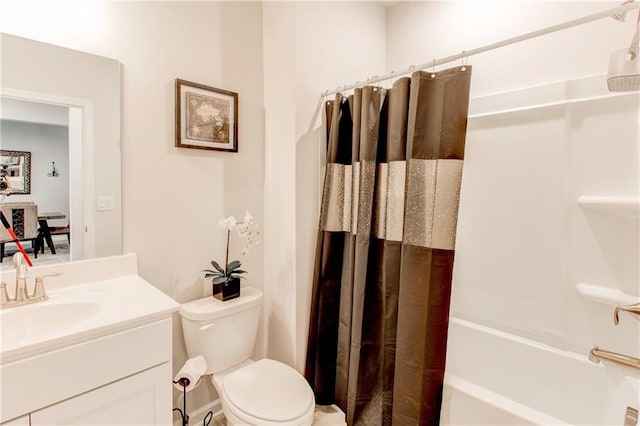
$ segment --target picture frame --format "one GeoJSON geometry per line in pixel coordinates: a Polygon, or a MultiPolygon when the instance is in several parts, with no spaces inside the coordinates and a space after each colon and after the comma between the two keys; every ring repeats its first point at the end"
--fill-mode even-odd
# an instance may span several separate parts
{"type": "Polygon", "coordinates": [[[175,85],[176,106],[175,111],[175,147],[234,152],[238,152],[238,93],[212,87],[176,78],[175,85]]]}
{"type": "Polygon", "coordinates": [[[31,152],[25,151],[0,150],[0,171],[1,179],[4,184],[1,188],[7,193],[16,194],[31,194],[31,152]],[[7,186],[6,190],[3,186],[7,186]]]}

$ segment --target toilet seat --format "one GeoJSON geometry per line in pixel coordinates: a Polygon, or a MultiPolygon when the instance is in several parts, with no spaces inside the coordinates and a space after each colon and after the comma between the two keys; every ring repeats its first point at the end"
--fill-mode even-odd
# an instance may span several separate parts
{"type": "Polygon", "coordinates": [[[298,424],[310,422],[313,416],[315,402],[312,390],[306,381],[297,371],[283,363],[269,359],[263,359],[224,375],[221,379],[221,397],[227,405],[227,409],[239,418],[254,424],[298,424]]]}

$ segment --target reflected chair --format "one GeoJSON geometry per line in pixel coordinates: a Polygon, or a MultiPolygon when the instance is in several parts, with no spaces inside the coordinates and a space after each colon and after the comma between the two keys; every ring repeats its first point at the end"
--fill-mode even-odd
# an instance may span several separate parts
{"type": "MultiPolygon", "coordinates": [[[[70,243],[70,227],[68,223],[66,226],[47,226],[48,232],[50,236],[59,235],[66,235],[69,245],[70,243]]],[[[40,249],[41,253],[44,253],[45,245],[45,238],[46,232],[43,225],[42,221],[40,222],[41,226],[38,230],[38,236],[37,247],[40,249]]],[[[55,254],[55,247],[50,247],[52,254],[55,254]]]]}
{"type": "Polygon", "coordinates": [[[1,263],[5,255],[5,244],[10,243],[14,243],[17,241],[31,241],[34,257],[37,258],[38,247],[38,230],[37,205],[33,203],[24,202],[26,203],[6,203],[0,205],[0,209],[6,217],[18,240],[13,239],[4,227],[0,227],[0,261],[1,263]]]}

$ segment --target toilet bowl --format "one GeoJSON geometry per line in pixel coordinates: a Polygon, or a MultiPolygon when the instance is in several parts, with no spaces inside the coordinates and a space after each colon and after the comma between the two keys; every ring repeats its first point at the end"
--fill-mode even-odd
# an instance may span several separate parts
{"type": "Polygon", "coordinates": [[[272,426],[270,425],[311,425],[314,416],[315,402],[313,393],[307,382],[297,371],[283,363],[269,359],[262,359],[256,362],[250,361],[231,371],[212,375],[212,381],[220,397],[227,422],[231,425],[243,424],[272,426]]]}
{"type": "Polygon", "coordinates": [[[228,425],[285,425],[312,425],[315,406],[313,391],[301,374],[286,364],[270,359],[250,360],[257,333],[262,295],[260,290],[250,287],[242,287],[240,298],[223,302],[212,297],[208,297],[183,304],[180,311],[187,350],[189,358],[202,355],[207,363],[206,374],[210,374],[212,382],[218,393],[228,425]]]}

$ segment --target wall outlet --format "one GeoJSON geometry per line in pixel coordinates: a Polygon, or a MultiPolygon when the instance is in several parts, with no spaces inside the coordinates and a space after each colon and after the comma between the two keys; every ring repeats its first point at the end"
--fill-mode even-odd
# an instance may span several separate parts
{"type": "Polygon", "coordinates": [[[97,198],[97,211],[109,211],[114,210],[114,197],[112,196],[100,196],[98,197],[97,198]]]}

